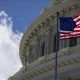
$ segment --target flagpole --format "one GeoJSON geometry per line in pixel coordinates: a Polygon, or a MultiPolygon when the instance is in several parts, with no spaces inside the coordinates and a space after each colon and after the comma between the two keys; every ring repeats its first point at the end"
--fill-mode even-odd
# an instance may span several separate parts
{"type": "Polygon", "coordinates": [[[59,44],[59,12],[57,12],[57,28],[56,32],[57,30],[56,39],[56,47],[55,60],[55,80],[57,80],[58,76],[58,70],[57,72],[58,66],[57,67],[58,61],[58,56],[59,44]]]}

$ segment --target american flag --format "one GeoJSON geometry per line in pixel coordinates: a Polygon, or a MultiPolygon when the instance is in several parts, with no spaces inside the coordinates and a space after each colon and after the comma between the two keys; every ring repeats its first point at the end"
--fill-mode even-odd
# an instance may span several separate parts
{"type": "Polygon", "coordinates": [[[60,17],[60,39],[65,39],[73,37],[80,37],[80,14],[76,15],[76,16],[72,18],[73,17],[60,17]]]}

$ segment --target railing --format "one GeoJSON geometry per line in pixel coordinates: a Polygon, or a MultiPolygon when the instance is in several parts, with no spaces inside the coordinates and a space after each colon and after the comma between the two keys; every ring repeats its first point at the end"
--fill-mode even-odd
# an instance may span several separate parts
{"type": "Polygon", "coordinates": [[[65,48],[60,51],[59,52],[59,56],[58,54],[59,58],[62,57],[60,58],[65,57],[75,55],[80,55],[80,44],[79,46],[69,47],[65,48]]]}
{"type": "MultiPolygon", "coordinates": [[[[73,47],[68,47],[63,49],[59,51],[58,56],[58,60],[60,59],[64,59],[62,58],[66,59],[65,58],[73,57],[71,58],[75,57],[79,57],[80,55],[80,46],[75,46],[73,47]]],[[[29,64],[27,68],[29,69],[34,68],[40,66],[40,65],[50,61],[55,60],[55,53],[51,53],[53,54],[46,55],[42,57],[41,57],[37,60],[36,60],[33,62],[29,64]]]]}

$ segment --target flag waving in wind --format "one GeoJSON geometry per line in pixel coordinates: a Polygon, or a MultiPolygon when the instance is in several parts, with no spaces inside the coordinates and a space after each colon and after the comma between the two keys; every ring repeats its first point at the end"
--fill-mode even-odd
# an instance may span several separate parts
{"type": "Polygon", "coordinates": [[[60,39],[64,39],[74,37],[80,37],[80,14],[76,15],[76,16],[72,18],[73,17],[60,17],[60,39]]]}

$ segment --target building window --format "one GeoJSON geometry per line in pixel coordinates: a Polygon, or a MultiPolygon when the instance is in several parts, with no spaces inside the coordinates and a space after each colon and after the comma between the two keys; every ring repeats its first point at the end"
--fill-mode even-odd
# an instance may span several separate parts
{"type": "Polygon", "coordinates": [[[45,42],[42,42],[41,49],[41,56],[44,56],[45,46],[45,42]]]}
{"type": "Polygon", "coordinates": [[[68,43],[69,45],[69,39],[64,39],[63,44],[64,44],[64,48],[69,47],[68,43]]]}
{"type": "Polygon", "coordinates": [[[56,36],[57,35],[53,36],[53,52],[56,52],[56,36]]]}
{"type": "Polygon", "coordinates": [[[72,47],[77,45],[77,38],[75,37],[71,38],[69,40],[69,47],[72,47]]]}
{"type": "Polygon", "coordinates": [[[77,45],[80,45],[80,37],[78,37],[77,40],[77,45]]]}
{"type": "Polygon", "coordinates": [[[63,48],[69,47],[69,39],[62,39],[64,40],[60,40],[60,46],[59,44],[61,50],[63,48]]]}
{"type": "Polygon", "coordinates": [[[60,45],[59,43],[60,49],[64,48],[63,44],[64,40],[60,40],[60,45]]]}
{"type": "Polygon", "coordinates": [[[68,47],[72,47],[77,45],[77,38],[76,37],[72,37],[72,38],[61,40],[60,41],[60,49],[62,49],[68,47]]]}
{"type": "MultiPolygon", "coordinates": [[[[56,52],[56,44],[57,42],[56,37],[56,33],[53,37],[53,52],[56,52]]],[[[57,48],[59,52],[59,45],[57,45],[58,48],[57,48]]]]}

